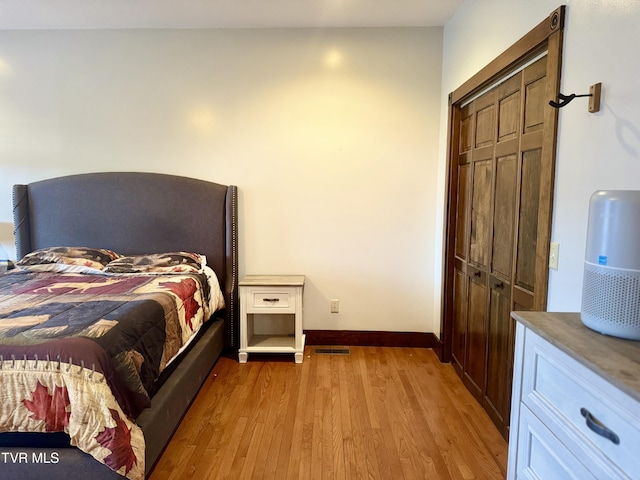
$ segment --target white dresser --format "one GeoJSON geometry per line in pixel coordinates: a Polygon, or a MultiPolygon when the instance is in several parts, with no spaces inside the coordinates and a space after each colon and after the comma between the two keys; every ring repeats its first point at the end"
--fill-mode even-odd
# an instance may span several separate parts
{"type": "Polygon", "coordinates": [[[508,467],[507,479],[577,480],[640,479],[640,343],[602,335],[585,327],[577,313],[515,312],[511,314],[517,322],[508,467]]]}

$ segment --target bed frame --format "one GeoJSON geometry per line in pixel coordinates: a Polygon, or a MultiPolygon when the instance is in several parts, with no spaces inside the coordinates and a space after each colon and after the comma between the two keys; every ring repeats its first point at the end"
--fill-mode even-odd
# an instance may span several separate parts
{"type": "MultiPolygon", "coordinates": [[[[151,404],[136,420],[144,433],[146,443],[145,468],[148,475],[222,351],[238,347],[237,188],[190,178],[162,174],[129,172],[109,172],[74,175],[14,186],[13,201],[17,258],[37,249],[55,246],[84,246],[110,249],[125,255],[179,251],[192,251],[206,254],[208,264],[217,274],[225,299],[226,309],[216,313],[215,319],[184,354],[153,398],[151,404]]],[[[80,450],[55,446],[38,447],[43,434],[4,434],[0,435],[0,452],[10,452],[13,456],[3,455],[11,461],[0,462],[2,477],[23,479],[58,478],[67,480],[94,478],[104,479],[123,478],[80,450]]]]}

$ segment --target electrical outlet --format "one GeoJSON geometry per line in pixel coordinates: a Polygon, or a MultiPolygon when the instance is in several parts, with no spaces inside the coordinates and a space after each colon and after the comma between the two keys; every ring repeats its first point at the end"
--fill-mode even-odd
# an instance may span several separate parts
{"type": "Polygon", "coordinates": [[[559,246],[559,242],[551,242],[550,244],[549,259],[549,268],[551,268],[557,270],[558,268],[559,246]]]}
{"type": "Polygon", "coordinates": [[[337,299],[332,299],[330,302],[331,313],[339,313],[339,300],[337,299]]]}

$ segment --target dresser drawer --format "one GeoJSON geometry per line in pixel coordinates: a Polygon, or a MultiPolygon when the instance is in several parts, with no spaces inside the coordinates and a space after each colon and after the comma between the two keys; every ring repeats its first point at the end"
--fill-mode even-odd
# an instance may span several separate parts
{"type": "Polygon", "coordinates": [[[273,288],[265,287],[243,287],[242,295],[244,299],[247,313],[261,313],[265,312],[272,313],[295,313],[296,305],[296,287],[277,287],[273,288]]]}
{"type": "Polygon", "coordinates": [[[637,402],[598,375],[533,332],[527,330],[523,363],[524,380],[522,387],[522,400],[541,421],[552,429],[555,435],[566,445],[571,445],[574,452],[584,463],[590,464],[596,469],[603,468],[607,473],[606,478],[630,478],[640,472],[640,409],[637,402]]]}
{"type": "Polygon", "coordinates": [[[519,440],[517,445],[519,462],[515,477],[519,479],[544,480],[603,480],[602,472],[595,472],[589,469],[564,445],[540,421],[526,406],[522,406],[520,411],[519,424],[519,440]]]}

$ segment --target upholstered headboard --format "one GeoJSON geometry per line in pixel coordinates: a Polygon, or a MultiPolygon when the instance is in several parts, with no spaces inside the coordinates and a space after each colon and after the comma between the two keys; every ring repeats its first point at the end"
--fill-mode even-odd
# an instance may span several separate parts
{"type": "Polygon", "coordinates": [[[225,345],[236,348],[238,342],[237,325],[238,312],[237,285],[237,188],[196,179],[163,174],[132,172],[108,172],[75,175],[44,180],[25,185],[14,185],[13,200],[17,258],[36,249],[55,246],[82,246],[111,249],[125,255],[179,251],[190,251],[206,254],[208,265],[216,272],[225,295],[226,306],[225,345]]]}

